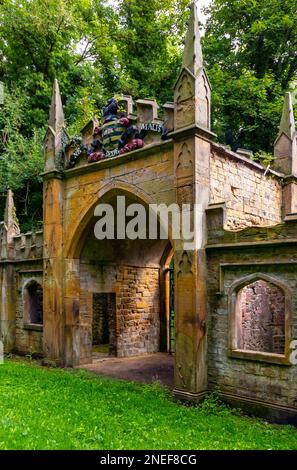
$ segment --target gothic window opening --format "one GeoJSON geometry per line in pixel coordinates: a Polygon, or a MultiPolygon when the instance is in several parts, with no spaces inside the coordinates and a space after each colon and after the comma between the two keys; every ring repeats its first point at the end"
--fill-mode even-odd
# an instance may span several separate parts
{"type": "Polygon", "coordinates": [[[251,351],[282,355],[285,355],[285,338],[286,340],[285,321],[286,303],[284,290],[272,283],[266,281],[262,279],[259,279],[243,287],[237,292],[235,318],[236,316],[236,336],[237,342],[236,349],[247,351],[251,351]]]}
{"type": "Polygon", "coordinates": [[[25,287],[24,292],[24,315],[26,323],[38,325],[43,325],[43,291],[42,287],[38,282],[33,280],[28,283],[25,287]]]}

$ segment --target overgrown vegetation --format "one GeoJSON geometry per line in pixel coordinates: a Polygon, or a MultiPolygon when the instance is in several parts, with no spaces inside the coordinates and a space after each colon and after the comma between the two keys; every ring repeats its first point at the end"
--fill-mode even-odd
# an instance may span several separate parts
{"type": "MultiPolygon", "coordinates": [[[[39,173],[43,166],[42,141],[47,120],[53,79],[57,77],[60,83],[70,135],[76,134],[87,120],[100,109],[107,98],[116,93],[132,94],[135,98],[142,97],[156,98],[161,104],[172,99],[172,88],[181,63],[182,44],[185,34],[189,0],[58,0],[0,0],[0,80],[5,84],[5,102],[0,111],[0,194],[4,196],[8,185],[15,191],[18,213],[23,231],[41,225],[42,189],[39,173]]],[[[203,42],[206,64],[213,88],[213,128],[220,140],[234,148],[241,146],[257,151],[270,152],[279,122],[284,91],[295,87],[297,60],[296,51],[297,29],[296,0],[212,0],[208,13],[206,32],[203,42]]],[[[0,198],[0,210],[3,214],[4,197],[0,198]]]]}
{"type": "Polygon", "coordinates": [[[260,420],[241,416],[220,403],[216,395],[212,395],[200,406],[187,407],[173,401],[168,391],[157,384],[145,385],[99,377],[83,371],[70,371],[42,368],[36,365],[8,360],[0,368],[0,449],[118,449],[251,449],[297,449],[297,430],[289,426],[279,426],[268,424],[260,420]]]}

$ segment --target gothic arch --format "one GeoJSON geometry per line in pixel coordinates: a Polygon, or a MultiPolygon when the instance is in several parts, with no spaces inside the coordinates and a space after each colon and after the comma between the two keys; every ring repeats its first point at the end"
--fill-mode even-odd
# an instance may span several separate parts
{"type": "MultiPolygon", "coordinates": [[[[270,275],[259,272],[241,278],[233,283],[228,290],[229,331],[229,352],[231,356],[240,357],[249,357],[246,355],[251,355],[251,358],[258,360],[272,360],[272,362],[277,362],[273,356],[277,355],[284,356],[286,362],[288,359],[290,348],[291,333],[290,328],[290,320],[292,312],[292,304],[291,298],[292,296],[290,288],[280,279],[270,275]],[[244,292],[249,286],[253,291],[254,288],[261,289],[261,283],[263,288],[268,286],[282,294],[284,314],[283,320],[284,348],[282,352],[275,352],[263,349],[249,348],[245,351],[246,347],[241,347],[242,340],[240,339],[242,332],[242,323],[238,321],[238,313],[242,314],[241,307],[239,312],[239,303],[244,292]]],[[[247,297],[248,301],[247,305],[256,299],[250,297],[251,293],[249,292],[247,297]]],[[[261,311],[261,315],[265,313],[261,311]]]]}
{"type": "Polygon", "coordinates": [[[84,232],[94,213],[94,209],[98,203],[103,197],[107,203],[118,191],[125,195],[133,195],[134,198],[147,205],[155,203],[154,199],[147,193],[135,186],[122,181],[116,180],[118,181],[113,181],[106,184],[94,195],[91,202],[85,210],[81,218],[77,223],[74,228],[71,236],[65,247],[65,259],[76,259],[78,258],[82,247],[84,243],[84,232]]]}
{"type": "MultiPolygon", "coordinates": [[[[73,229],[70,239],[66,242],[65,251],[65,259],[78,259],[82,248],[85,242],[86,230],[87,226],[94,214],[94,210],[99,201],[104,198],[104,202],[107,202],[113,198],[118,192],[121,195],[132,196],[135,200],[148,206],[157,203],[151,195],[142,190],[138,187],[118,180],[106,184],[94,195],[91,202],[84,211],[82,216],[73,229]]],[[[168,241],[170,242],[168,246],[174,246],[174,241],[172,238],[172,228],[169,220],[168,241]]],[[[67,227],[65,227],[66,231],[67,227]]]]}
{"type": "Polygon", "coordinates": [[[23,306],[23,315],[24,323],[29,324],[36,324],[43,325],[43,288],[39,280],[32,278],[25,282],[22,290],[23,306]]]}

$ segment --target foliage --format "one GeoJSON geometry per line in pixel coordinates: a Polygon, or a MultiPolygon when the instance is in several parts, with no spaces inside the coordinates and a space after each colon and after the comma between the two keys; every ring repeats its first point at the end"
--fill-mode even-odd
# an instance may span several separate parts
{"type": "MultiPolygon", "coordinates": [[[[4,105],[0,116],[0,193],[5,194],[7,187],[12,188],[16,195],[17,212],[23,223],[22,227],[24,231],[29,230],[33,224],[37,227],[42,218],[42,189],[40,173],[43,171],[43,158],[42,149],[43,129],[33,128],[31,138],[26,138],[22,131],[26,124],[26,117],[28,108],[30,105],[29,100],[24,96],[20,94],[20,90],[15,89],[13,93],[9,93],[6,89],[4,105]]],[[[2,212],[4,208],[5,199],[1,198],[2,212]]]]}
{"type": "Polygon", "coordinates": [[[0,368],[0,449],[106,449],[110,450],[149,449],[169,450],[184,449],[297,449],[297,431],[294,427],[270,425],[262,421],[237,415],[217,404],[199,406],[188,407],[173,401],[169,396],[167,390],[156,384],[144,385],[123,381],[118,381],[80,371],[70,371],[42,368],[35,365],[8,360],[0,368]]]}
{"type": "Polygon", "coordinates": [[[162,103],[172,99],[172,90],[177,76],[181,61],[182,43],[186,30],[186,21],[189,13],[186,7],[189,5],[189,0],[149,0],[121,0],[119,9],[120,23],[120,42],[119,47],[124,73],[120,83],[122,90],[137,97],[158,98],[162,103]]]}
{"type": "Polygon", "coordinates": [[[5,84],[6,102],[0,118],[0,132],[2,136],[0,147],[1,168],[0,193],[4,196],[5,188],[9,185],[16,191],[19,214],[23,231],[39,224],[42,192],[37,172],[42,169],[42,152],[41,137],[47,121],[53,80],[57,76],[60,85],[68,128],[71,135],[77,134],[90,118],[97,113],[107,98],[116,93],[133,93],[135,97],[154,97],[164,100],[171,98],[171,88],[179,67],[181,51],[181,38],[184,34],[187,0],[144,1],[122,0],[118,2],[118,8],[110,7],[108,0],[3,0],[0,4],[0,80],[5,84]]]}
{"type": "Polygon", "coordinates": [[[213,98],[214,131],[218,134],[220,140],[230,144],[234,147],[238,146],[250,148],[255,151],[261,150],[270,151],[276,135],[281,113],[284,93],[296,77],[297,63],[296,47],[297,39],[297,12],[295,0],[226,0],[213,0],[206,12],[209,14],[204,41],[204,50],[207,68],[214,91],[213,98]]]}
{"type": "MultiPolygon", "coordinates": [[[[36,226],[41,221],[41,183],[37,173],[42,167],[42,150],[41,141],[47,121],[53,79],[58,77],[70,136],[77,134],[91,117],[98,114],[106,99],[116,93],[132,94],[136,98],[156,98],[160,104],[172,99],[172,90],[181,63],[182,45],[187,23],[189,0],[87,0],[1,0],[0,5],[0,81],[4,82],[6,97],[5,107],[0,109],[0,193],[3,197],[8,184],[16,191],[19,216],[23,230],[36,226]]],[[[239,146],[270,153],[280,118],[284,92],[290,87],[296,90],[296,76],[297,58],[296,53],[297,31],[296,0],[212,0],[207,12],[209,16],[203,45],[207,69],[213,89],[213,127],[220,140],[235,149],[239,146]]],[[[1,197],[0,211],[3,205],[1,197]]]]}
{"type": "Polygon", "coordinates": [[[207,415],[224,416],[229,417],[237,411],[232,409],[227,405],[223,403],[220,397],[219,389],[217,388],[212,392],[208,393],[206,397],[203,402],[198,406],[201,412],[207,415]]]}

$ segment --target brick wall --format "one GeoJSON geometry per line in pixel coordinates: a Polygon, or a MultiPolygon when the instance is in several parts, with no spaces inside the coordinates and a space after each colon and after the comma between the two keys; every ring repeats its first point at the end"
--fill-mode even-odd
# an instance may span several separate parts
{"type": "Polygon", "coordinates": [[[275,177],[270,174],[264,176],[264,171],[231,156],[227,153],[213,148],[210,160],[210,168],[211,174],[210,204],[225,202],[227,209],[227,221],[226,226],[230,229],[238,229],[249,226],[256,225],[273,225],[281,222],[281,216],[282,194],[280,181],[275,177]]]}
{"type": "Polygon", "coordinates": [[[80,271],[81,288],[80,295],[80,321],[83,343],[81,348],[82,360],[84,360],[83,351],[85,351],[85,355],[89,354],[92,337],[93,293],[116,293],[116,317],[115,321],[116,341],[116,353],[118,357],[133,356],[157,352],[159,348],[159,332],[160,328],[159,309],[159,267],[142,267],[115,265],[101,265],[85,260],[81,262],[80,271]]]}

